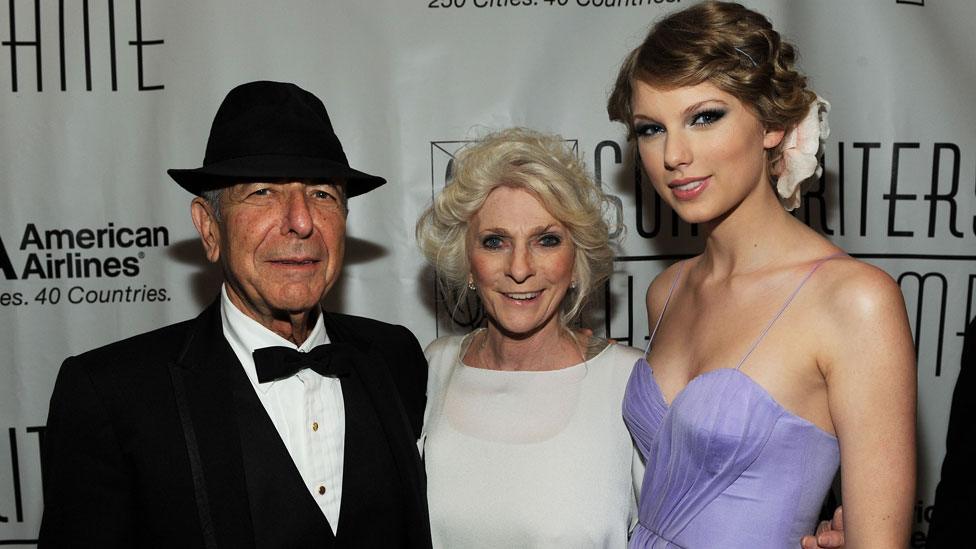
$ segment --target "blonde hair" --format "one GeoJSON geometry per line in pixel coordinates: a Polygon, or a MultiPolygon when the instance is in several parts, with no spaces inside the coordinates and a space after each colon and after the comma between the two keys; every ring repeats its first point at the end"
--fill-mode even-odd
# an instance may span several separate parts
{"type": "MultiPolygon", "coordinates": [[[[610,119],[624,123],[629,129],[630,137],[634,138],[633,115],[631,104],[635,80],[666,89],[696,85],[706,81],[750,106],[765,129],[787,130],[801,122],[817,95],[807,88],[806,77],[795,69],[796,51],[793,45],[782,40],[766,17],[737,3],[707,1],[671,14],[655,24],[642,44],[627,55],[620,68],[607,108],[610,119]]],[[[771,168],[778,159],[780,152],[778,148],[768,157],[771,168]]]]}
{"type": "Polygon", "coordinates": [[[457,294],[459,303],[465,298],[470,270],[467,254],[467,234],[470,220],[480,209],[491,192],[501,186],[523,189],[533,194],[547,211],[568,229],[575,251],[573,274],[578,286],[564,301],[560,321],[564,327],[579,314],[593,290],[610,276],[613,254],[610,244],[608,227],[602,216],[607,198],[586,172],[583,165],[559,137],[523,128],[512,128],[487,135],[455,158],[453,177],[418,220],[416,228],[417,241],[427,260],[437,269],[439,282],[457,294]]]}

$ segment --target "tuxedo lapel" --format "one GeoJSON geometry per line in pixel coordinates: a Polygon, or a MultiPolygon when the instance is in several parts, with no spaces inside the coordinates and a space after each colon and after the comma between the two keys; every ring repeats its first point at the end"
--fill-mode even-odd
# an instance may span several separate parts
{"type": "Polygon", "coordinates": [[[361,377],[367,394],[370,398],[384,431],[407,495],[412,498],[411,507],[420,512],[424,521],[430,521],[426,515],[426,490],[423,473],[423,467],[407,416],[392,381],[384,368],[382,358],[374,351],[369,351],[360,362],[357,372],[361,377]]]}
{"type": "MultiPolygon", "coordinates": [[[[188,420],[183,423],[192,464],[194,450],[198,455],[199,471],[194,471],[198,507],[209,507],[210,522],[219,547],[331,547],[332,533],[327,521],[309,494],[295,465],[249,381],[239,361],[223,335],[218,301],[200,315],[179,359],[171,368],[175,368],[174,383],[182,383],[188,420]]],[[[201,512],[201,521],[207,529],[206,513],[201,512]]]]}
{"type": "MultiPolygon", "coordinates": [[[[347,342],[353,344],[359,351],[353,359],[351,379],[343,381],[343,393],[347,395],[347,387],[353,382],[359,382],[367,406],[378,421],[402,488],[403,497],[407,499],[405,519],[415,527],[407,528],[410,547],[426,547],[430,546],[424,477],[423,468],[407,415],[395,386],[388,371],[386,362],[366,340],[349,331],[337,316],[324,313],[324,320],[330,340],[334,342],[347,342]]],[[[351,511],[363,503],[362,494],[356,494],[356,482],[375,483],[368,473],[357,475],[354,468],[349,468],[350,460],[355,458],[350,451],[356,447],[355,434],[350,429],[350,404],[347,400],[347,425],[346,438],[347,444],[352,443],[352,449],[347,447],[344,469],[350,470],[350,475],[344,475],[343,493],[341,505],[339,537],[342,541],[343,517],[347,510],[351,511]]],[[[387,448],[373,448],[372,451],[386,451],[387,448]]],[[[373,490],[390,488],[371,486],[373,490]]]]}
{"type": "Polygon", "coordinates": [[[247,488],[256,543],[258,547],[331,547],[335,540],[328,522],[310,494],[293,460],[245,374],[242,368],[239,376],[234,376],[234,403],[241,443],[243,466],[247,488]]]}
{"type": "Polygon", "coordinates": [[[239,363],[223,337],[218,306],[215,302],[197,318],[177,359],[170,367],[194,479],[197,505],[204,533],[211,529],[218,547],[255,547],[247,490],[244,474],[239,434],[236,425],[235,410],[229,375],[234,365],[240,368],[239,363]]]}
{"type": "Polygon", "coordinates": [[[350,362],[350,375],[341,378],[341,382],[345,412],[345,429],[342,496],[337,538],[341,545],[397,546],[402,544],[402,533],[405,528],[403,513],[403,487],[384,430],[360,375],[362,355],[353,353],[343,357],[350,362]],[[376,529],[375,524],[383,524],[383,529],[376,529]]]}

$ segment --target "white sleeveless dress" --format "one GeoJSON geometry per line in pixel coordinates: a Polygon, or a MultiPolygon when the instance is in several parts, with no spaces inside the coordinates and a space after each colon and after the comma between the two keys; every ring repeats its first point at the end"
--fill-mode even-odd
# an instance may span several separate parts
{"type": "Polygon", "coordinates": [[[421,446],[427,472],[429,506],[434,547],[469,548],[532,547],[573,548],[626,547],[629,529],[636,519],[636,489],[644,471],[622,418],[621,403],[629,374],[641,351],[620,345],[609,345],[589,361],[560,370],[540,372],[485,370],[464,365],[460,359],[467,338],[456,336],[436,339],[425,351],[429,363],[428,400],[421,446]]]}

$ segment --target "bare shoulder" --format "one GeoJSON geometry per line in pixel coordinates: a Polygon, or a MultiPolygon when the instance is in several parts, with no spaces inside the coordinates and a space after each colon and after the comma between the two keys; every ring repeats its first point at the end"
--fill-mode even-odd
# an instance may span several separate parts
{"type": "Polygon", "coordinates": [[[683,267],[689,260],[675,262],[655,277],[648,288],[646,296],[646,302],[647,310],[651,316],[648,321],[653,323],[662,309],[672,286],[678,276],[682,273],[683,267]]]}
{"type": "Polygon", "coordinates": [[[891,317],[895,312],[899,318],[905,314],[904,300],[899,286],[890,275],[881,269],[853,258],[845,257],[826,262],[820,269],[816,284],[819,303],[839,327],[848,327],[868,322],[883,322],[891,317]]]}
{"type": "Polygon", "coordinates": [[[897,283],[883,270],[852,258],[838,258],[825,263],[815,277],[815,330],[820,340],[820,363],[828,370],[838,363],[857,364],[866,370],[869,363],[885,364],[902,363],[912,352],[911,336],[903,296],[897,283]],[[891,359],[879,361],[869,360],[870,356],[891,359]]]}

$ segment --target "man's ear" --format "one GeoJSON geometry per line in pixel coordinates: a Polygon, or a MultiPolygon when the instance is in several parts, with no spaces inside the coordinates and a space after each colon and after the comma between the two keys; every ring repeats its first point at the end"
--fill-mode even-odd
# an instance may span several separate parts
{"type": "Polygon", "coordinates": [[[764,132],[764,137],[763,142],[764,148],[768,150],[777,147],[783,140],[785,133],[785,129],[766,129],[764,132]]]}
{"type": "Polygon", "coordinates": [[[210,262],[215,263],[220,259],[220,226],[210,205],[206,200],[200,197],[195,197],[191,203],[191,217],[194,225],[200,236],[203,247],[207,258],[210,262]]]}

